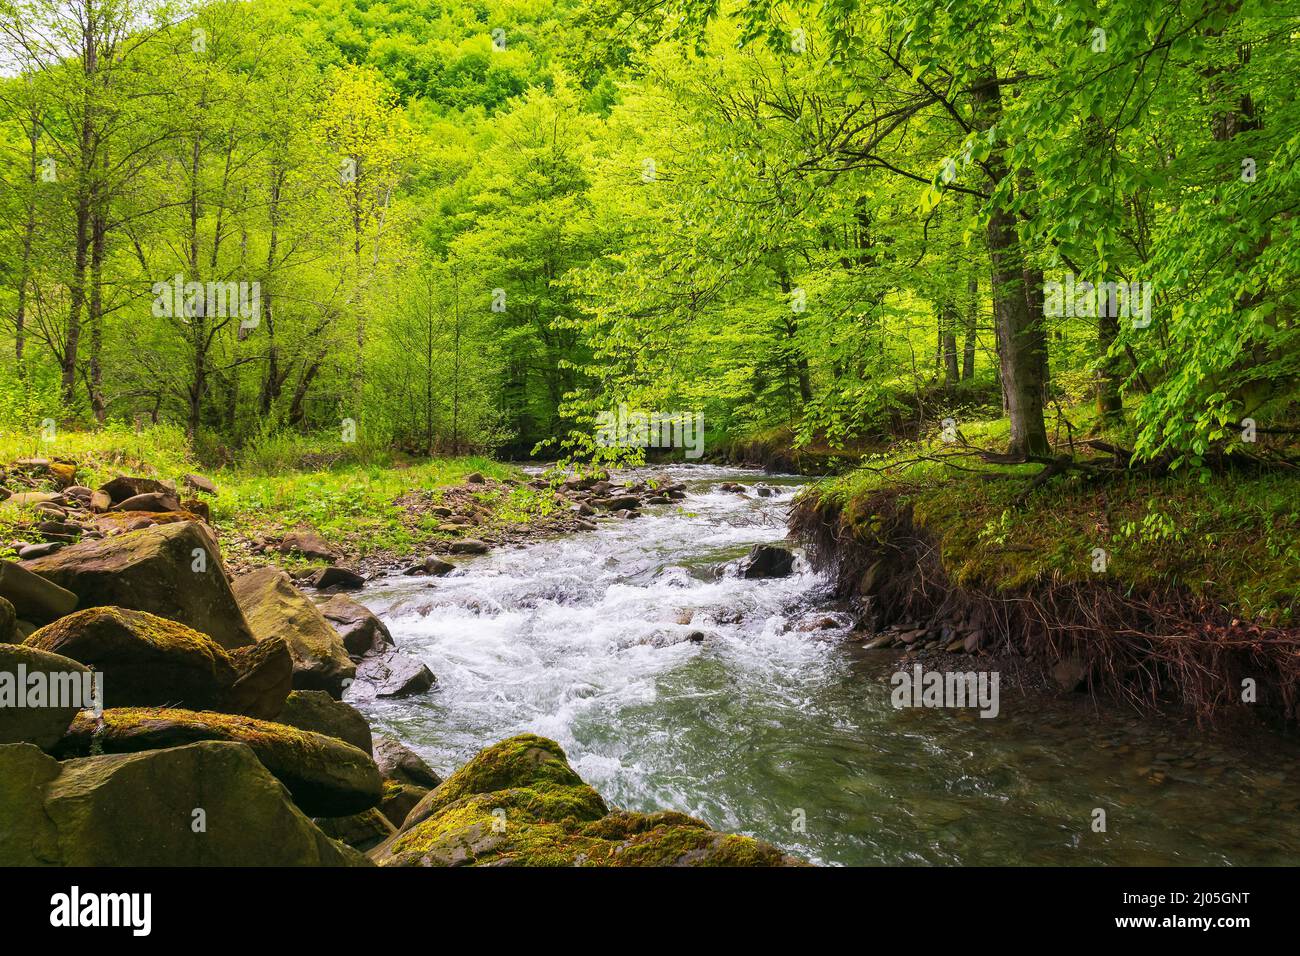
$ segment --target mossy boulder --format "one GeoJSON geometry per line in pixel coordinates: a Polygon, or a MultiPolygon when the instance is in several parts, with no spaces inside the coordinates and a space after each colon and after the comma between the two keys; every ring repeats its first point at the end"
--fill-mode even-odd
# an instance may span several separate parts
{"type": "Polygon", "coordinates": [[[800,865],[800,861],[759,840],[713,831],[704,822],[672,811],[650,814],[610,811],[599,795],[573,772],[561,748],[552,740],[523,734],[486,749],[429,794],[410,814],[398,834],[374,849],[370,856],[382,865],[407,866],[505,865],[526,866],[773,866],[800,865]]]}
{"type": "Polygon", "coordinates": [[[233,594],[212,535],[200,522],[179,521],[110,537],[86,541],[25,563],[25,568],[75,594],[80,608],[110,606],[146,612],[184,624],[209,637],[227,650],[251,644],[254,636],[233,594]]]}
{"type": "Polygon", "coordinates": [[[245,574],[234,581],[234,593],[257,641],[278,637],[285,641],[293,661],[293,688],[304,690],[325,690],[336,698],[341,697],[345,684],[356,676],[356,668],[339,636],[312,602],[294,586],[288,575],[279,569],[268,567],[245,574]]]}
{"type": "Polygon", "coordinates": [[[92,607],[69,615],[34,632],[24,644],[67,657],[88,665],[104,675],[104,703],[111,707],[145,707],[172,704],[198,710],[217,708],[239,675],[229,654],[217,642],[187,626],[146,612],[113,607],[92,607]]]}
{"type": "Polygon", "coordinates": [[[178,746],[202,740],[227,740],[246,744],[267,769],[288,788],[298,806],[310,816],[330,817],[351,815],[378,805],[382,795],[382,781],[377,767],[366,753],[333,737],[244,716],[166,708],[117,708],[105,710],[100,721],[85,714],[76,718],[54,753],[60,756],[136,752],[178,746]]]}
{"type": "Polygon", "coordinates": [[[285,789],[262,765],[247,746],[233,742],[210,741],[143,753],[97,756],[58,762],[29,744],[0,745],[0,866],[367,866],[364,856],[326,836],[290,799],[285,789]]]}
{"type": "Polygon", "coordinates": [[[351,705],[335,700],[325,691],[294,691],[289,694],[277,719],[282,724],[340,739],[368,754],[373,754],[373,745],[371,729],[365,717],[351,705]]]}
{"type": "Polygon", "coordinates": [[[397,828],[402,827],[410,813],[430,791],[430,788],[410,784],[386,776],[383,780],[383,792],[379,808],[388,820],[397,828]]]}
{"type": "Polygon", "coordinates": [[[0,744],[27,742],[43,749],[50,749],[62,738],[82,705],[89,705],[90,701],[83,699],[86,687],[82,675],[90,674],[90,669],[75,660],[40,649],[17,644],[0,644],[0,744]],[[34,688],[33,682],[45,686],[44,698],[38,701],[28,693],[34,688]]]}

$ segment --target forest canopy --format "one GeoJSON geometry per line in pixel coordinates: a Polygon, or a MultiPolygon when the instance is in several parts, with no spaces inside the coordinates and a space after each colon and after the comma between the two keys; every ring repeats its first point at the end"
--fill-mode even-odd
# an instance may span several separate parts
{"type": "Polygon", "coordinates": [[[1008,416],[1011,456],[1046,457],[1056,423],[1082,405],[1129,435],[1136,456],[1191,466],[1244,428],[1266,430],[1292,420],[1300,352],[1296,319],[1300,182],[1297,10],[1274,0],[914,0],[803,2],[464,0],[264,0],[186,5],[137,0],[0,0],[0,421],[29,429],[44,421],[179,422],[197,442],[236,447],[287,433],[326,434],[421,452],[596,455],[593,421],[613,407],[702,414],[712,442],[781,432],[792,442],[854,449],[886,434],[919,434],[968,415],[1008,416]]]}

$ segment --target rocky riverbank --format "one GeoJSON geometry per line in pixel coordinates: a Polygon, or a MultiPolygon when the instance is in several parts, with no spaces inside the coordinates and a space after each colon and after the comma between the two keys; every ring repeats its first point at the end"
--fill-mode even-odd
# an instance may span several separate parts
{"type": "MultiPolygon", "coordinates": [[[[33,511],[32,531],[47,537],[21,561],[0,561],[0,817],[0,865],[792,865],[800,862],[760,841],[713,831],[700,821],[676,812],[630,813],[613,809],[573,771],[558,744],[529,734],[493,744],[444,781],[397,740],[373,733],[364,715],[344,700],[436,693],[436,677],[420,660],[404,655],[381,620],[341,592],[380,570],[329,550],[312,555],[308,530],[249,553],[315,559],[313,570],[229,563],[206,516],[215,487],[192,475],[187,498],[159,479],[122,476],[97,489],[76,485],[73,464],[29,459],[6,471],[7,505],[33,511]],[[71,694],[93,678],[91,700],[71,694]]],[[[672,500],[681,488],[642,481],[625,488],[591,477],[544,490],[566,500],[566,523],[587,522],[598,513],[633,519],[642,503],[672,500]]],[[[483,538],[449,532],[401,566],[412,574],[438,574],[445,554],[474,554],[493,546],[483,538]]],[[[445,520],[453,528],[479,528],[468,499],[454,497],[445,520]]]]}

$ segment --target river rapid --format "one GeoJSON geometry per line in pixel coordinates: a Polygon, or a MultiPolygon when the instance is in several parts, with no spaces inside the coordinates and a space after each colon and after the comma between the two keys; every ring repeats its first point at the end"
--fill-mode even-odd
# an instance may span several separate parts
{"type": "Polygon", "coordinates": [[[465,560],[446,578],[381,578],[357,596],[385,620],[402,650],[428,663],[439,681],[428,695],[362,704],[376,728],[396,735],[445,776],[487,744],[524,731],[551,737],[563,745],[575,769],[612,804],[634,810],[676,809],[698,816],[716,828],[760,837],[818,864],[1293,864],[1300,860],[1300,804],[1294,743],[1265,736],[1248,744],[1203,732],[1181,720],[1149,718],[1100,707],[1083,695],[1067,700],[1021,698],[1003,690],[999,716],[983,720],[972,710],[894,709],[887,680],[894,651],[864,651],[847,613],[828,598],[828,584],[800,561],[789,578],[749,580],[715,572],[759,543],[783,540],[787,510],[804,479],[697,465],[647,470],[687,482],[688,497],[630,520],[600,519],[600,528],[465,560]],[[723,480],[769,486],[769,497],[718,490],[723,480]]]}

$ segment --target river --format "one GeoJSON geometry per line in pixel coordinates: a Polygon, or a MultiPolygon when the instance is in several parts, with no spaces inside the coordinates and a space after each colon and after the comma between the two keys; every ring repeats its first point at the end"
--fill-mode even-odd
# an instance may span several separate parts
{"type": "Polygon", "coordinates": [[[688,497],[630,520],[602,519],[598,530],[547,540],[465,561],[444,578],[388,577],[358,596],[388,623],[400,648],[426,661],[439,680],[428,695],[363,705],[373,724],[405,741],[443,775],[451,772],[484,746],[525,730],[553,738],[563,745],[575,769],[613,805],[635,810],[675,809],[696,815],[716,828],[756,836],[819,864],[1293,864],[1300,860],[1295,743],[1259,736],[1251,743],[1198,731],[1185,720],[1146,718],[1096,705],[1083,695],[1067,700],[1026,700],[1004,692],[998,717],[981,719],[973,711],[894,709],[886,681],[893,651],[867,651],[847,633],[848,617],[827,597],[827,584],[800,562],[790,578],[747,580],[714,572],[758,544],[783,539],[786,513],[802,479],[699,465],[652,470],[687,482],[688,497]],[[741,496],[716,488],[724,480],[771,486],[771,497],[741,496]]]}

